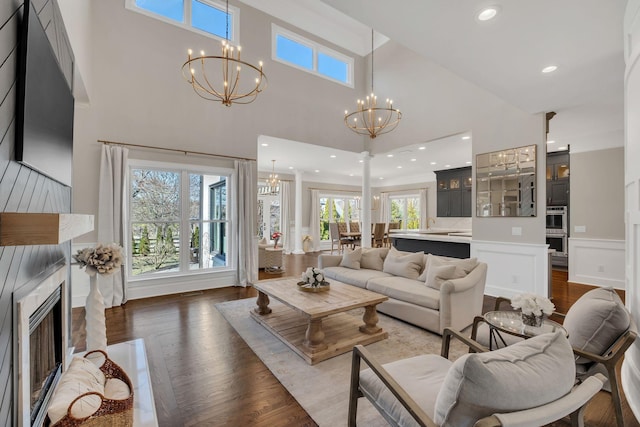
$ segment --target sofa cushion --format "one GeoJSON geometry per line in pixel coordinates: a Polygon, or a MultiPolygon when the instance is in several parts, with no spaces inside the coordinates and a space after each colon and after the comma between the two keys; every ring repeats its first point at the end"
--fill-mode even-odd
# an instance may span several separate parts
{"type": "MultiPolygon", "coordinates": [[[[447,371],[454,362],[434,354],[427,354],[383,364],[384,368],[432,419],[433,418],[437,393],[446,375],[447,371]]],[[[369,369],[363,369],[360,374],[360,387],[364,395],[374,404],[387,420],[394,425],[411,426],[416,425],[415,421],[404,407],[400,405],[395,397],[376,375],[369,369]]]]}
{"type": "MultiPolygon", "coordinates": [[[[620,298],[612,287],[594,289],[586,293],[575,302],[567,313],[563,325],[567,331],[572,347],[601,355],[611,346],[616,339],[630,327],[630,316],[620,298]]],[[[590,363],[589,359],[579,358],[575,363],[590,363]]]]}
{"type": "Polygon", "coordinates": [[[423,268],[423,264],[424,256],[423,252],[409,252],[399,251],[392,247],[386,257],[383,264],[383,272],[398,276],[416,280],[419,276],[423,268]]]}
{"type": "Polygon", "coordinates": [[[466,273],[460,268],[453,264],[443,265],[433,265],[431,258],[429,264],[425,269],[427,273],[425,283],[426,286],[440,291],[441,286],[445,281],[465,277],[466,273]]]}
{"type": "Polygon", "coordinates": [[[346,250],[344,254],[340,263],[340,266],[352,269],[361,269],[361,258],[362,252],[361,247],[352,251],[346,250]]]}
{"type": "Polygon", "coordinates": [[[434,265],[454,265],[459,268],[467,274],[471,272],[478,264],[477,258],[468,258],[464,259],[442,256],[434,255],[429,253],[424,255],[424,263],[425,267],[422,272],[418,279],[418,280],[426,282],[429,263],[430,262],[434,265]]]}
{"type": "Polygon", "coordinates": [[[366,269],[362,269],[356,270],[337,266],[339,267],[327,267],[323,269],[326,278],[330,278],[345,283],[363,288],[365,288],[370,279],[378,277],[389,277],[390,275],[381,271],[366,269]]]}
{"type": "Polygon", "coordinates": [[[440,292],[434,289],[426,287],[423,283],[416,280],[395,276],[385,277],[373,278],[368,281],[366,289],[383,294],[391,298],[409,303],[436,310],[439,310],[440,292]]]}
{"type": "Polygon", "coordinates": [[[389,251],[389,248],[362,248],[362,256],[360,262],[360,268],[367,269],[371,269],[379,271],[383,270],[384,261],[389,251]]]}
{"type": "Polygon", "coordinates": [[[568,393],[574,385],[575,377],[575,367],[572,348],[562,330],[532,338],[492,352],[467,354],[455,361],[449,370],[436,400],[434,422],[439,425],[463,427],[471,427],[479,419],[497,412],[509,412],[531,408],[554,401],[568,393]]]}

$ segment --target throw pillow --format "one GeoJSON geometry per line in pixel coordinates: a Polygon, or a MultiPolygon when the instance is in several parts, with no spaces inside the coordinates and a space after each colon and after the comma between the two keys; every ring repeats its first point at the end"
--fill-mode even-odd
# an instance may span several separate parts
{"type": "Polygon", "coordinates": [[[361,260],[362,252],[361,247],[352,251],[345,251],[341,261],[340,266],[352,269],[360,269],[361,265],[361,260]]]}
{"type": "MultiPolygon", "coordinates": [[[[569,340],[573,347],[600,355],[611,346],[616,339],[629,328],[631,319],[628,312],[618,295],[612,287],[594,289],[586,293],[575,302],[567,313],[563,325],[569,335],[569,340]]],[[[590,363],[589,359],[579,358],[575,363],[590,363]]]]}
{"type": "Polygon", "coordinates": [[[123,381],[117,378],[108,378],[105,384],[104,391],[104,395],[106,399],[120,400],[127,399],[130,395],[130,390],[127,384],[123,381]]]}
{"type": "Polygon", "coordinates": [[[423,262],[424,256],[423,252],[416,252],[418,253],[399,251],[392,247],[386,257],[383,264],[383,272],[390,274],[407,278],[417,280],[423,267],[423,262]]]}
{"type": "Polygon", "coordinates": [[[435,424],[462,427],[471,427],[479,419],[494,413],[510,412],[536,407],[556,400],[570,391],[575,382],[575,367],[572,348],[562,330],[557,332],[540,335],[491,352],[466,354],[455,361],[447,373],[436,400],[434,418],[435,424]]]}
{"type": "Polygon", "coordinates": [[[370,269],[379,271],[383,270],[384,261],[389,251],[389,248],[362,248],[362,252],[361,263],[360,267],[363,269],[370,269]]]}
{"type": "Polygon", "coordinates": [[[462,270],[454,265],[431,265],[426,267],[427,273],[425,282],[426,286],[440,291],[441,286],[445,281],[465,277],[466,273],[462,270]]]}
{"type": "Polygon", "coordinates": [[[472,258],[462,259],[450,257],[434,255],[432,254],[425,254],[425,267],[418,279],[421,281],[426,282],[427,276],[427,270],[431,259],[433,265],[454,265],[463,271],[467,274],[471,272],[478,264],[477,258],[472,258]]]}

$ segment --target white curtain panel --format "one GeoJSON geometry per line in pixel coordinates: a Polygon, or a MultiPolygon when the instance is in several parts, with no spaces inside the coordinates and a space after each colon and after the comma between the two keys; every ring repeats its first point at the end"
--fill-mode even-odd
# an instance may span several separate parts
{"type": "Polygon", "coordinates": [[[381,193],[380,202],[380,222],[382,223],[386,223],[390,222],[390,200],[389,193],[381,193]]]}
{"type": "Polygon", "coordinates": [[[315,252],[320,250],[320,215],[319,194],[319,190],[311,190],[311,199],[310,220],[309,222],[310,226],[310,230],[313,246],[313,251],[315,252]]]}
{"type": "Polygon", "coordinates": [[[421,189],[419,192],[419,198],[420,220],[420,228],[427,228],[427,193],[427,189],[421,189]]]}
{"type": "Polygon", "coordinates": [[[281,181],[280,186],[280,197],[281,201],[280,205],[281,221],[281,230],[283,239],[284,239],[282,244],[284,253],[288,254],[292,252],[294,248],[294,238],[290,225],[290,210],[292,198],[291,191],[291,183],[288,181],[281,181]]]}
{"type": "MultiPolygon", "coordinates": [[[[128,149],[121,146],[109,145],[104,144],[102,148],[99,185],[98,228],[98,242],[105,244],[116,243],[122,246],[125,254],[129,253],[129,241],[124,232],[127,221],[128,207],[127,193],[128,177],[128,149]]],[[[127,268],[122,268],[119,272],[109,275],[98,275],[98,286],[103,296],[105,305],[107,308],[124,304],[127,300],[127,268]]]]}
{"type": "Polygon", "coordinates": [[[257,282],[258,263],[257,262],[257,235],[255,229],[256,224],[257,208],[256,204],[257,198],[257,167],[255,161],[245,160],[235,161],[235,166],[238,186],[237,191],[238,245],[238,275],[237,280],[239,285],[244,286],[257,282]]]}

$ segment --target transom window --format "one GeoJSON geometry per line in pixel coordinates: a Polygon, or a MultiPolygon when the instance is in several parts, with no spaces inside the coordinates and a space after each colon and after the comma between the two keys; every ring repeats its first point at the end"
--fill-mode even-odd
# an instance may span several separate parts
{"type": "Polygon", "coordinates": [[[131,243],[128,266],[131,279],[153,277],[227,268],[232,264],[229,258],[231,233],[229,189],[231,171],[221,171],[217,173],[204,173],[193,170],[132,165],[130,171],[130,199],[129,232],[131,243]]]}
{"type": "Polygon", "coordinates": [[[217,0],[126,0],[125,6],[129,9],[207,36],[224,39],[226,35],[227,19],[229,27],[229,39],[232,44],[239,44],[239,11],[237,7],[229,6],[229,14],[226,13],[226,4],[217,0]]]}
{"type": "Polygon", "coordinates": [[[353,88],[353,58],[346,56],[292,32],[273,24],[272,29],[272,59],[290,65],[294,67],[348,86],[353,88]]]}
{"type": "Polygon", "coordinates": [[[400,222],[400,228],[409,230],[418,229],[420,228],[420,197],[417,195],[406,195],[402,196],[390,196],[390,222],[400,222]]]}

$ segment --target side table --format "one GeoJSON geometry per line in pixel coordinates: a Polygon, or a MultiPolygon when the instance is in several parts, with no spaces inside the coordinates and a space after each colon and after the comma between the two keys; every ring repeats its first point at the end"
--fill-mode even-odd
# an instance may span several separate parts
{"type": "Polygon", "coordinates": [[[281,247],[273,248],[275,247],[266,247],[265,250],[265,261],[266,263],[265,272],[275,274],[282,273],[284,272],[283,265],[283,248],[281,247]]]}
{"type": "Polygon", "coordinates": [[[553,332],[560,330],[564,331],[565,335],[569,335],[566,330],[560,323],[544,318],[541,326],[537,327],[529,326],[522,323],[521,314],[519,311],[491,311],[484,314],[484,319],[489,326],[490,331],[489,344],[490,351],[499,346],[498,338],[501,342],[502,346],[507,346],[507,344],[499,332],[503,332],[523,338],[529,338],[546,333],[553,332]]]}

